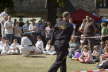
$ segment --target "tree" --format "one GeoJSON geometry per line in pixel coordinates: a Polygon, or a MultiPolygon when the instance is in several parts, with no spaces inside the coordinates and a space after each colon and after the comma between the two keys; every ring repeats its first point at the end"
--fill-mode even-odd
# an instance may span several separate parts
{"type": "Polygon", "coordinates": [[[56,22],[56,19],[57,15],[56,17],[57,11],[57,0],[47,0],[47,6],[48,12],[48,16],[47,20],[51,22],[52,26],[54,26],[56,22]]]}

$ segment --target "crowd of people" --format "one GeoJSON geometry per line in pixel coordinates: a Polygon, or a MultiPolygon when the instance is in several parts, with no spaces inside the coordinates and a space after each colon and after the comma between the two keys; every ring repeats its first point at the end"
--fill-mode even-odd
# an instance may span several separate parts
{"type": "MultiPolygon", "coordinates": [[[[7,12],[2,12],[0,15],[4,19],[0,22],[1,28],[1,33],[0,50],[1,55],[7,55],[20,54],[24,56],[28,56],[32,54],[46,54],[55,55],[56,53],[55,48],[52,44],[51,46],[51,35],[53,32],[53,31],[55,28],[50,25],[52,24],[48,21],[42,21],[42,20],[37,23],[35,21],[37,20],[35,19],[28,20],[26,23],[20,21],[14,20],[14,23],[11,19],[11,16],[7,14],[5,13],[7,12]]],[[[87,16],[83,19],[82,23],[78,29],[77,26],[77,25],[73,23],[72,18],[69,19],[69,23],[72,24],[73,28],[73,33],[70,39],[69,46],[69,48],[68,57],[74,60],[76,60],[82,63],[85,63],[90,64],[96,62],[100,62],[100,65],[99,63],[98,68],[104,68],[106,67],[102,66],[106,62],[108,63],[108,29],[108,24],[106,23],[101,23],[101,25],[97,26],[95,20],[92,18],[88,16],[87,16]],[[78,33],[81,35],[76,36],[76,33],[78,33]],[[97,36],[98,35],[101,37],[96,38],[97,36]]],[[[63,20],[61,19],[63,18],[59,18],[57,19],[57,23],[58,23],[63,20]]],[[[108,64],[107,63],[107,67],[105,68],[108,68],[108,64]]]]}

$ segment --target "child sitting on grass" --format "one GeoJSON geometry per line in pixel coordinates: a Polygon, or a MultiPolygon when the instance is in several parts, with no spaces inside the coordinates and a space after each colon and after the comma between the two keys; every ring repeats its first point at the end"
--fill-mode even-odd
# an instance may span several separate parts
{"type": "Polygon", "coordinates": [[[11,44],[10,48],[8,52],[10,54],[19,54],[20,53],[19,50],[19,44],[17,40],[18,39],[14,39],[12,44],[11,44]]]}
{"type": "Polygon", "coordinates": [[[69,43],[69,55],[68,53],[69,58],[72,58],[74,56],[75,52],[79,47],[79,43],[77,42],[77,38],[72,36],[69,43]]]}
{"type": "Polygon", "coordinates": [[[100,69],[108,69],[108,47],[107,45],[104,49],[104,55],[103,53],[100,57],[100,62],[98,66],[96,66],[100,69]]]}
{"type": "Polygon", "coordinates": [[[41,36],[37,36],[37,42],[35,44],[35,49],[34,49],[36,54],[42,54],[44,51],[44,44],[42,40],[42,37],[41,36]]]}
{"type": "Polygon", "coordinates": [[[46,48],[45,47],[46,51],[43,52],[46,54],[53,55],[57,54],[56,53],[54,46],[49,43],[51,43],[50,39],[47,43],[46,48]]]}
{"type": "Polygon", "coordinates": [[[81,55],[79,59],[80,62],[83,63],[91,63],[93,60],[91,54],[87,45],[84,45],[81,55]]]}
{"type": "Polygon", "coordinates": [[[4,41],[1,53],[1,55],[7,55],[10,47],[9,44],[9,40],[8,39],[4,39],[6,40],[4,41]]]}
{"type": "Polygon", "coordinates": [[[100,57],[100,62],[102,62],[104,60],[108,59],[108,47],[107,45],[104,49],[104,55],[103,53],[100,57]]]}
{"type": "Polygon", "coordinates": [[[94,63],[95,62],[99,62],[99,58],[100,54],[98,46],[94,46],[94,49],[92,54],[93,58],[94,63]]]}

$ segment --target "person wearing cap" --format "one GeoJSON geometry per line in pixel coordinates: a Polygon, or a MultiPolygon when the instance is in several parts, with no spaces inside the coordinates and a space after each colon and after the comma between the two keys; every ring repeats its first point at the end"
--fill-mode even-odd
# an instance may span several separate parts
{"type": "Polygon", "coordinates": [[[54,45],[56,53],[57,56],[55,61],[53,65],[51,67],[48,72],[57,72],[57,71],[60,67],[60,72],[67,72],[66,69],[66,62],[68,51],[69,44],[68,46],[68,44],[73,31],[73,27],[72,24],[69,23],[70,13],[68,12],[64,12],[62,16],[63,16],[63,20],[55,25],[55,27],[51,36],[51,45],[54,45]]]}

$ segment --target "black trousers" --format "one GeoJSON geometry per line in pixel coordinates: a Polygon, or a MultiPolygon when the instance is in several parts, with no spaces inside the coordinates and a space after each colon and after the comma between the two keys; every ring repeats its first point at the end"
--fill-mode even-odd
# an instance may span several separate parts
{"type": "Polygon", "coordinates": [[[67,51],[65,50],[57,50],[56,53],[57,51],[57,56],[55,61],[53,65],[51,67],[48,72],[57,72],[57,71],[60,67],[60,72],[66,72],[67,68],[66,67],[66,62],[68,49],[67,51]]]}

